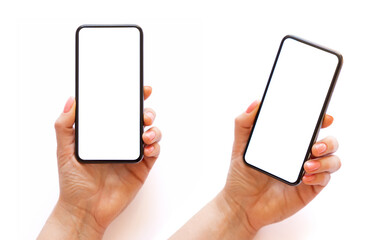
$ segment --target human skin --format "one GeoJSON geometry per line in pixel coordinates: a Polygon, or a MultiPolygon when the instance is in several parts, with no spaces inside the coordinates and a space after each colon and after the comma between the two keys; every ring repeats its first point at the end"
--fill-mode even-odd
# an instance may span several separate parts
{"type": "MultiPolygon", "coordinates": [[[[144,149],[144,158],[140,162],[133,164],[121,164],[117,163],[109,164],[82,164],[77,161],[74,154],[75,131],[73,126],[75,121],[75,111],[76,103],[72,97],[67,102],[61,115],[56,121],[55,125],[57,140],[57,154],[60,190],[59,198],[55,207],[37,239],[101,239],[106,229],[109,225],[128,205],[134,198],[146,179],[160,152],[160,147],[159,142],[162,136],[160,131],[157,127],[152,127],[143,134],[142,138],[145,144],[144,149]]],[[[152,125],[156,115],[152,109],[144,109],[144,123],[146,127],[152,125]]],[[[144,89],[144,98],[147,99],[152,94],[152,88],[146,86],[144,89]]],[[[101,113],[104,114],[104,108],[101,113]]]]}
{"type": "MultiPolygon", "coordinates": [[[[327,137],[315,143],[312,148],[312,158],[304,164],[305,173],[300,184],[296,186],[290,186],[255,170],[244,163],[243,156],[260,101],[256,101],[248,107],[247,111],[235,118],[235,135],[229,172],[224,188],[219,192],[217,196],[202,209],[171,237],[171,239],[252,239],[262,227],[285,219],[297,212],[314,199],[329,182],[331,173],[337,171],[341,165],[340,159],[334,153],[338,148],[338,141],[332,137],[327,137]]],[[[323,128],[330,126],[334,120],[331,116],[326,115],[323,121],[323,128]]],[[[281,147],[282,151],[285,145],[290,142],[282,142],[281,147]]]]}

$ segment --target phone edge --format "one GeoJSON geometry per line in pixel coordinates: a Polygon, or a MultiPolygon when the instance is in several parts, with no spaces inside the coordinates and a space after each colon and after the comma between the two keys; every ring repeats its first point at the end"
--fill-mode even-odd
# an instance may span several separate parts
{"type": "Polygon", "coordinates": [[[267,175],[287,184],[293,186],[299,185],[304,174],[304,163],[310,158],[312,146],[316,141],[318,135],[326,112],[333,93],[338,78],[343,64],[343,57],[339,52],[315,43],[293,35],[286,35],[282,40],[279,46],[275,60],[267,83],[261,100],[260,105],[257,111],[252,128],[243,153],[243,162],[248,166],[267,175]],[[272,174],[253,165],[247,162],[245,158],[249,144],[261,110],[269,86],[282,48],[285,40],[290,38],[319,49],[330,53],[336,56],[338,60],[338,63],[325,99],[323,103],[322,109],[315,128],[311,138],[311,141],[308,148],[297,179],[293,182],[290,182],[284,179],[272,174]]]}
{"type": "Polygon", "coordinates": [[[143,50],[144,46],[143,39],[143,32],[142,28],[138,25],[134,24],[84,24],[79,26],[76,30],[75,35],[75,99],[76,103],[75,116],[75,151],[74,155],[78,162],[83,163],[89,163],[93,164],[100,163],[138,163],[143,159],[144,155],[144,143],[142,139],[142,135],[144,131],[144,120],[143,116],[144,106],[144,71],[143,73],[144,65],[144,57],[143,50]],[[78,142],[78,90],[79,86],[78,82],[79,62],[79,35],[80,31],[84,28],[104,28],[107,27],[132,27],[138,29],[140,33],[140,132],[139,136],[140,140],[140,153],[137,159],[128,159],[124,160],[118,159],[110,160],[106,159],[102,160],[93,159],[89,160],[82,159],[79,155],[78,142]]]}

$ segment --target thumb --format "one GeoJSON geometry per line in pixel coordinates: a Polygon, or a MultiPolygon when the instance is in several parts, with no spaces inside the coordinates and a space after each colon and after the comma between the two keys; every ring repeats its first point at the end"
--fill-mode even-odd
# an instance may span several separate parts
{"type": "Polygon", "coordinates": [[[55,123],[55,127],[57,140],[57,144],[58,150],[61,150],[74,143],[74,130],[73,125],[75,121],[75,99],[71,96],[67,101],[64,107],[64,109],[60,116],[58,118],[55,123]]]}
{"type": "Polygon", "coordinates": [[[238,155],[243,155],[249,136],[252,128],[257,111],[256,111],[259,107],[260,102],[257,100],[251,104],[245,112],[238,116],[235,120],[235,138],[233,148],[233,154],[238,155]]]}

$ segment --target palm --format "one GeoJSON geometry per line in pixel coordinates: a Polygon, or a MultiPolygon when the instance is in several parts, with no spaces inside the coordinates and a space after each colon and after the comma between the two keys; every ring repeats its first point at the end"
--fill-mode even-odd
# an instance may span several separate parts
{"type": "Polygon", "coordinates": [[[238,155],[232,155],[232,164],[227,181],[227,188],[230,192],[229,194],[235,198],[245,201],[245,206],[252,206],[247,209],[243,209],[246,211],[250,224],[256,229],[269,224],[280,221],[290,216],[302,208],[307,204],[324,188],[320,186],[312,186],[301,184],[295,187],[290,186],[276,180],[249,167],[245,166],[242,156],[238,155]]]}
{"type": "Polygon", "coordinates": [[[129,203],[135,196],[147,177],[151,166],[147,165],[153,163],[146,161],[142,161],[136,164],[81,164],[75,159],[73,150],[75,145],[71,143],[59,157],[60,187],[61,185],[61,197],[64,197],[66,202],[76,206],[87,204],[98,224],[102,226],[107,226],[129,203]]]}

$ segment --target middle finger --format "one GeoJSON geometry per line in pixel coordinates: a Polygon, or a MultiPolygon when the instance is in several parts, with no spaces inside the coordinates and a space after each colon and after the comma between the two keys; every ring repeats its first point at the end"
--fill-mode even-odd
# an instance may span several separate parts
{"type": "Polygon", "coordinates": [[[336,139],[336,138],[329,136],[315,143],[312,148],[312,156],[315,157],[319,157],[334,153],[335,152],[337,151],[339,145],[337,140],[336,139]]]}
{"type": "Polygon", "coordinates": [[[334,155],[328,155],[330,156],[323,157],[321,158],[308,160],[304,165],[304,168],[306,172],[312,174],[316,173],[327,172],[332,173],[338,170],[341,166],[341,162],[338,156],[334,155]]]}
{"type": "Polygon", "coordinates": [[[155,143],[155,142],[159,142],[162,136],[161,132],[157,127],[153,127],[149,129],[144,133],[143,132],[142,138],[145,144],[149,145],[155,143]]]}

